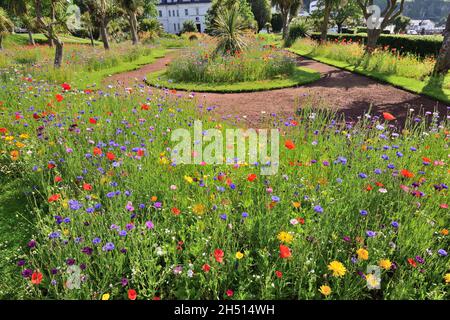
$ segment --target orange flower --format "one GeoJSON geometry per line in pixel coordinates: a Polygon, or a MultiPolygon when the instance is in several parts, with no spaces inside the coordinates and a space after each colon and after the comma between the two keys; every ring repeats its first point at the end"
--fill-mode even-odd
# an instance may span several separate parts
{"type": "Polygon", "coordinates": [[[286,148],[290,150],[291,150],[295,149],[295,143],[294,145],[293,141],[289,140],[286,140],[285,145],[286,148]]]}
{"type": "Polygon", "coordinates": [[[59,200],[60,199],[60,195],[58,194],[53,194],[55,195],[51,195],[48,199],[48,202],[51,203],[59,200]]]}
{"type": "Polygon", "coordinates": [[[384,119],[388,121],[396,120],[396,117],[391,114],[387,112],[384,112],[383,115],[384,119]]]}
{"type": "Polygon", "coordinates": [[[280,245],[280,258],[287,258],[291,257],[291,252],[289,248],[290,247],[288,247],[284,245],[280,245]]]}
{"type": "Polygon", "coordinates": [[[224,254],[223,250],[219,249],[216,249],[214,252],[214,257],[217,262],[222,263],[223,263],[223,260],[224,254]]]}
{"type": "Polygon", "coordinates": [[[181,212],[178,208],[174,207],[171,209],[171,210],[174,215],[178,216],[181,212]]]}
{"type": "Polygon", "coordinates": [[[131,300],[136,300],[137,296],[137,294],[135,290],[133,289],[129,289],[128,292],[128,298],[131,300]]]}
{"type": "Polygon", "coordinates": [[[37,271],[35,271],[32,275],[31,280],[32,284],[39,285],[42,281],[43,277],[42,273],[41,273],[37,271]]]}
{"type": "Polygon", "coordinates": [[[257,175],[255,174],[249,174],[247,178],[247,180],[251,182],[255,180],[257,177],[257,175]]]}
{"type": "Polygon", "coordinates": [[[94,147],[93,153],[95,154],[93,155],[100,156],[102,154],[102,150],[100,148],[96,147],[94,147]]]}
{"type": "Polygon", "coordinates": [[[414,177],[414,174],[406,169],[402,169],[404,170],[401,170],[401,175],[406,178],[410,178],[414,177]]]}

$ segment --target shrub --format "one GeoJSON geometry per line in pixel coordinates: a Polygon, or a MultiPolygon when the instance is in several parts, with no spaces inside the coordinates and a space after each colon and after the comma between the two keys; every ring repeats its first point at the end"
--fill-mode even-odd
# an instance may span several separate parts
{"type": "Polygon", "coordinates": [[[289,26],[289,29],[288,36],[286,39],[284,45],[286,47],[290,47],[297,39],[302,38],[303,38],[309,35],[310,27],[305,20],[298,20],[294,22],[289,26]]]}
{"type": "Polygon", "coordinates": [[[183,26],[182,33],[192,32],[196,32],[197,30],[197,28],[194,21],[190,20],[187,20],[183,22],[183,26]]]}
{"type": "Polygon", "coordinates": [[[282,18],[281,14],[277,13],[276,13],[272,15],[271,23],[272,31],[272,32],[277,33],[281,32],[283,25],[282,18]]]}
{"type": "MultiPolygon", "coordinates": [[[[418,55],[422,57],[429,56],[437,56],[442,45],[443,37],[439,36],[423,36],[401,35],[386,35],[382,34],[377,42],[381,46],[388,47],[404,54],[408,53],[418,55]]],[[[329,34],[327,39],[340,41],[343,40],[364,43],[367,41],[367,34],[329,34]]],[[[315,40],[320,40],[320,33],[313,33],[311,37],[315,40]]]]}

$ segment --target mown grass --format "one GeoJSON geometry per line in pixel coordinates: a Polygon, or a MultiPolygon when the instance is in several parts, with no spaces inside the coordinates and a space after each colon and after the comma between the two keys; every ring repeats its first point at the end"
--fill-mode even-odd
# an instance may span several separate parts
{"type": "Polygon", "coordinates": [[[146,83],[152,86],[162,87],[172,89],[201,92],[231,93],[263,91],[286,88],[293,87],[306,84],[311,83],[320,79],[320,73],[307,68],[298,67],[293,74],[287,77],[277,78],[268,80],[252,81],[233,83],[213,83],[209,84],[205,83],[185,82],[177,82],[170,79],[165,70],[149,74],[146,79],[146,83]]]}
{"type": "MultiPolygon", "coordinates": [[[[28,34],[12,34],[7,36],[5,42],[5,46],[21,45],[25,46],[29,44],[29,39],[28,34]]],[[[92,44],[90,39],[76,37],[71,35],[62,35],[60,37],[63,42],[67,44],[83,44],[88,45],[92,44]]],[[[42,34],[33,34],[33,38],[36,44],[48,44],[48,39],[42,34]]],[[[94,40],[94,45],[98,46],[103,44],[100,41],[94,40]]]]}
{"type": "Polygon", "coordinates": [[[294,44],[289,50],[294,53],[303,56],[356,73],[361,74],[406,90],[415,93],[422,94],[446,103],[450,103],[450,75],[438,78],[429,76],[434,64],[433,60],[427,60],[423,61],[416,57],[401,57],[390,52],[382,52],[376,53],[370,58],[364,55],[362,47],[358,44],[348,44],[330,43],[324,46],[309,40],[301,39],[294,44]]]}

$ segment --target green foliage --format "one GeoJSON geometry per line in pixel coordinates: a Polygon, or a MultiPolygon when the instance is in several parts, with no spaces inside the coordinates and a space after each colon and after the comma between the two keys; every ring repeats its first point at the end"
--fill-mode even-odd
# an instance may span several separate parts
{"type": "Polygon", "coordinates": [[[140,28],[142,31],[149,32],[154,32],[158,34],[160,34],[163,32],[163,28],[160,22],[155,18],[147,18],[140,21],[140,28]]]}
{"type": "Polygon", "coordinates": [[[218,41],[214,55],[218,54],[227,55],[234,55],[243,51],[247,44],[244,33],[249,27],[248,21],[242,15],[242,11],[239,3],[237,2],[230,7],[225,6],[220,8],[217,16],[212,26],[212,34],[216,37],[218,41]]]}
{"type": "Polygon", "coordinates": [[[256,28],[256,23],[255,18],[252,12],[252,9],[250,5],[247,0],[213,0],[211,6],[208,10],[206,16],[206,27],[205,32],[211,35],[215,34],[214,33],[214,25],[216,20],[219,13],[225,9],[230,9],[236,5],[239,9],[239,14],[244,24],[249,28],[256,28]]]}
{"type": "Polygon", "coordinates": [[[12,32],[14,25],[7,13],[4,9],[0,7],[0,35],[3,35],[12,32]]]}
{"type": "Polygon", "coordinates": [[[290,24],[287,38],[285,39],[284,46],[286,47],[290,47],[297,39],[302,38],[309,36],[311,28],[311,26],[306,19],[296,19],[290,24]]]}
{"type": "Polygon", "coordinates": [[[260,30],[266,27],[266,23],[270,21],[272,16],[271,9],[272,9],[270,0],[249,0],[250,5],[254,16],[258,26],[258,30],[260,30]]]}
{"type": "MultiPolygon", "coordinates": [[[[401,35],[386,35],[382,34],[377,43],[384,48],[386,46],[399,52],[405,54],[407,53],[419,55],[423,57],[431,55],[432,56],[437,56],[442,45],[443,36],[423,36],[401,35]]],[[[328,39],[332,41],[340,41],[344,40],[354,42],[367,43],[367,34],[329,34],[328,39]]],[[[315,32],[311,35],[314,40],[319,40],[321,35],[315,32]]]]}
{"type": "Polygon", "coordinates": [[[182,33],[192,32],[196,32],[197,30],[197,28],[195,22],[192,20],[187,20],[183,22],[182,33]]]}
{"type": "Polygon", "coordinates": [[[395,19],[394,19],[393,23],[395,27],[394,32],[397,33],[402,33],[406,32],[406,30],[411,21],[411,18],[402,15],[400,16],[399,16],[395,19]]]}
{"type": "Polygon", "coordinates": [[[277,13],[276,13],[272,15],[271,23],[272,31],[273,32],[277,33],[281,32],[281,31],[283,27],[283,23],[281,14],[277,13]]]}

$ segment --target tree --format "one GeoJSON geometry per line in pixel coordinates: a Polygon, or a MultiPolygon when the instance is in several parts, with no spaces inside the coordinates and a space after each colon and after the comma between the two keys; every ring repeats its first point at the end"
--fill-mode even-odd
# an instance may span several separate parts
{"type": "Polygon", "coordinates": [[[272,32],[277,33],[281,31],[282,31],[283,25],[283,21],[281,15],[282,14],[276,13],[272,15],[271,23],[272,31],[272,32]]]}
{"type": "Polygon", "coordinates": [[[183,24],[182,33],[191,32],[196,32],[197,30],[197,28],[195,22],[192,20],[187,20],[183,22],[183,24]]]}
{"type": "Polygon", "coordinates": [[[351,20],[356,21],[360,20],[362,17],[360,9],[354,1],[347,1],[346,3],[342,2],[336,9],[331,12],[330,18],[336,25],[338,29],[338,33],[342,33],[342,28],[347,21],[351,18],[351,20]]]}
{"type": "Polygon", "coordinates": [[[46,0],[35,0],[35,8],[37,28],[46,36],[49,41],[55,45],[55,51],[54,68],[60,68],[62,64],[63,56],[63,52],[64,44],[58,35],[58,28],[62,28],[67,30],[66,21],[67,20],[66,9],[67,2],[63,1],[58,1],[52,0],[44,2],[46,0]],[[52,15],[51,18],[45,17],[43,15],[44,4],[51,8],[52,15]]]}
{"type": "Polygon", "coordinates": [[[249,27],[241,13],[240,4],[236,2],[230,6],[221,7],[215,20],[213,26],[213,34],[217,37],[218,41],[214,54],[227,54],[234,55],[237,53],[242,51],[246,46],[244,31],[249,27]]]}
{"type": "Polygon", "coordinates": [[[216,18],[217,18],[220,11],[224,8],[230,9],[235,5],[237,5],[239,9],[239,14],[241,17],[244,24],[245,24],[247,29],[255,28],[256,23],[251,7],[247,1],[248,0],[213,0],[211,7],[208,10],[206,16],[206,27],[205,32],[211,35],[215,33],[213,31],[216,18]]]}
{"type": "Polygon", "coordinates": [[[3,8],[0,7],[0,50],[3,50],[3,36],[9,33],[14,30],[14,25],[13,23],[8,16],[6,12],[3,8]]]}
{"type": "Polygon", "coordinates": [[[411,21],[411,18],[401,15],[402,16],[398,16],[393,22],[395,29],[394,27],[394,32],[396,33],[400,33],[405,32],[411,21]]]}
{"type": "Polygon", "coordinates": [[[91,46],[94,46],[94,38],[93,34],[94,30],[94,26],[92,22],[92,19],[88,10],[82,14],[81,19],[82,25],[84,29],[88,32],[89,37],[91,41],[91,46]]]}
{"type": "Polygon", "coordinates": [[[143,0],[119,0],[121,8],[126,14],[129,21],[131,33],[131,37],[133,45],[137,45],[139,42],[138,29],[138,25],[137,16],[143,13],[144,9],[145,1],[143,0]]]}
{"type": "Polygon", "coordinates": [[[340,7],[344,7],[348,4],[348,0],[322,0],[318,2],[318,6],[323,8],[323,18],[321,26],[321,41],[326,41],[328,32],[329,23],[332,11],[340,7]]]}
{"type": "Polygon", "coordinates": [[[450,13],[447,18],[446,28],[445,29],[444,34],[444,38],[442,46],[434,69],[434,73],[440,75],[446,75],[450,69],[450,13]]]}
{"type": "Polygon", "coordinates": [[[271,13],[271,1],[269,0],[249,0],[253,14],[257,23],[258,27],[258,31],[262,30],[265,26],[267,22],[270,22],[272,14],[271,13]]]}
{"type": "Polygon", "coordinates": [[[85,0],[84,4],[87,8],[92,19],[93,24],[99,27],[101,39],[103,43],[105,50],[109,50],[110,46],[108,36],[107,28],[110,21],[117,16],[118,12],[118,7],[116,2],[112,0],[85,0]]]}
{"type": "Polygon", "coordinates": [[[395,19],[402,14],[404,8],[405,0],[385,0],[386,4],[385,8],[380,12],[380,16],[378,18],[376,13],[373,9],[374,0],[356,0],[368,24],[368,38],[366,48],[366,52],[372,52],[376,48],[378,40],[382,32],[388,25],[392,24],[395,19]]]}
{"type": "Polygon", "coordinates": [[[282,26],[283,39],[286,39],[288,35],[289,25],[292,21],[298,14],[300,8],[303,4],[303,0],[272,0],[272,4],[276,6],[279,10],[281,14],[282,21],[283,27],[282,26]]]}

